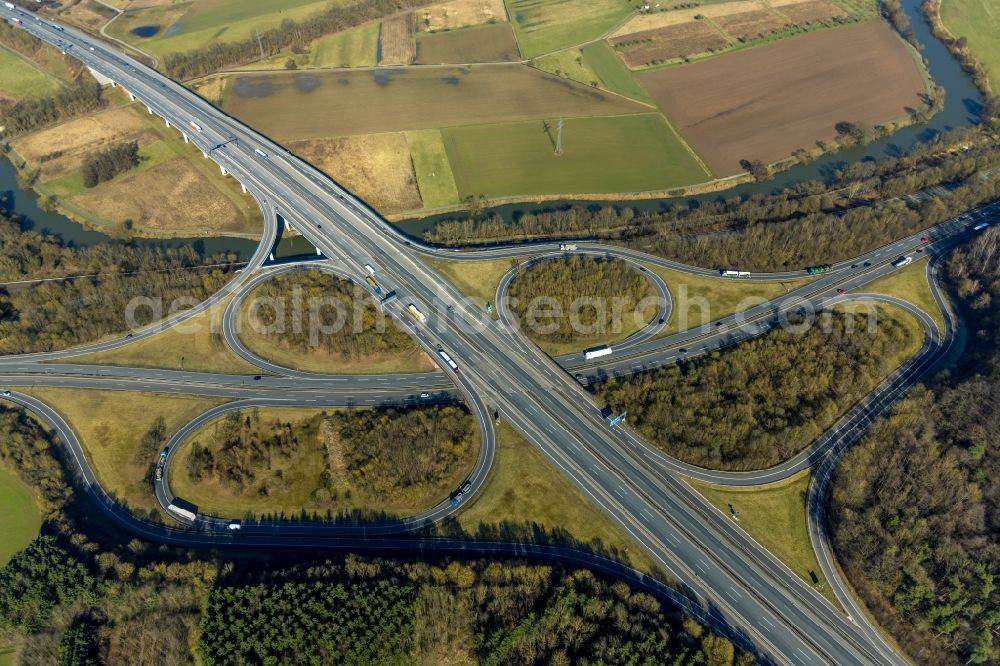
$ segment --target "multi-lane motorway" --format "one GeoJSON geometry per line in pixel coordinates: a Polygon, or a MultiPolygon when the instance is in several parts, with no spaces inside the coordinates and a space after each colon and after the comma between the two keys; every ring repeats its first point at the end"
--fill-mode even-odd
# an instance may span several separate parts
{"type": "MultiPolygon", "coordinates": [[[[857,612],[845,617],[694,493],[677,474],[709,473],[663,457],[626,428],[609,429],[597,406],[575,375],[585,381],[599,372],[629,372],[734,343],[765,330],[788,313],[804,307],[827,308],[838,299],[837,288],[856,289],[891,270],[889,261],[922,245],[920,235],[906,238],[852,262],[845,262],[776,303],[764,303],[737,316],[668,337],[652,327],[627,342],[609,365],[584,364],[579,358],[550,359],[508,326],[489,317],[421,260],[428,255],[457,260],[492,258],[558,250],[552,245],[490,249],[474,253],[443,250],[409,240],[328,177],[165,77],[74,28],[55,26],[21,10],[0,12],[23,19],[23,28],[64,50],[125,89],[180,131],[248,189],[264,210],[266,236],[246,269],[195,313],[236,293],[225,317],[231,328],[240,297],[262,278],[259,271],[275,237],[277,214],[289,221],[330,260],[326,269],[361,282],[367,264],[377,266],[382,284],[400,295],[384,308],[432,358],[442,348],[454,358],[461,372],[359,379],[323,377],[272,366],[243,349],[232,327],[225,339],[243,357],[272,374],[256,378],[49,363],[91,351],[129,344],[194,315],[190,311],[124,339],[64,352],[10,357],[0,361],[4,383],[155,390],[229,396],[255,405],[283,399],[285,404],[382,404],[414,399],[421,389],[461,396],[479,417],[484,442],[473,480],[478,487],[492,463],[492,430],[487,405],[512,424],[669,574],[688,587],[686,606],[696,603],[715,626],[724,621],[743,643],[752,642],[770,661],[801,664],[906,663],[857,612]],[[413,301],[429,316],[418,323],[403,308],[413,301]]],[[[13,395],[14,400],[45,417],[68,445],[87,488],[116,521],[141,535],[171,543],[290,547],[415,548],[444,551],[509,552],[540,556],[590,558],[516,543],[476,547],[443,541],[387,539],[384,535],[438,520],[454,509],[444,505],[407,521],[359,526],[316,523],[275,523],[231,532],[217,521],[202,519],[184,530],[143,522],[109,500],[97,483],[71,430],[52,408],[24,395],[13,395]]],[[[854,438],[863,422],[899,394],[936,360],[952,336],[923,317],[929,341],[919,356],[878,390],[869,404],[846,416],[828,439],[771,476],[831,459],[854,438]]],[[[929,251],[942,251],[967,235],[974,221],[994,211],[990,209],[927,231],[929,251]]],[[[586,245],[586,251],[609,252],[625,258],[692,273],[712,273],[627,250],[586,245]]],[[[161,501],[169,501],[169,482],[156,487],[161,501]]],[[[791,272],[761,277],[782,280],[803,275],[791,272]]]]}

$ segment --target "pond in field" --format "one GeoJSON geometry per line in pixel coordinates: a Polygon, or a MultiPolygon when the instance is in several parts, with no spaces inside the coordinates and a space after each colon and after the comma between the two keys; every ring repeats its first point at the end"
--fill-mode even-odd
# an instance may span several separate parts
{"type": "Polygon", "coordinates": [[[160,32],[161,27],[157,25],[146,25],[142,26],[138,26],[130,31],[136,36],[142,38],[149,38],[154,36],[160,32]]]}

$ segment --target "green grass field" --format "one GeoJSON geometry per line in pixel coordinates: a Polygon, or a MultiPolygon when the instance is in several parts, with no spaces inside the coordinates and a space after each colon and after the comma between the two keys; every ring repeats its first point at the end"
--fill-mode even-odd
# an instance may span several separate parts
{"type": "Polygon", "coordinates": [[[0,69],[4,73],[0,77],[0,93],[5,97],[16,99],[21,99],[46,96],[55,93],[59,86],[54,80],[46,76],[34,66],[10,50],[0,47],[0,69]]]}
{"type": "Polygon", "coordinates": [[[424,206],[430,208],[455,204],[459,202],[458,192],[440,131],[435,129],[428,130],[416,130],[405,133],[420,193],[424,206]]]}
{"type": "Polygon", "coordinates": [[[886,294],[904,299],[921,309],[932,317],[942,331],[944,330],[944,316],[940,311],[934,298],[926,277],[926,264],[925,260],[920,260],[893,273],[885,276],[864,287],[862,291],[866,292],[886,294]]]}
{"type": "Polygon", "coordinates": [[[548,130],[538,121],[445,128],[442,133],[460,196],[483,195],[493,198],[520,195],[579,194],[661,190],[709,180],[711,176],[689,152],[661,115],[650,113],[616,117],[573,118],[565,120],[562,141],[562,155],[555,156],[556,119],[547,120],[548,130]]]}
{"type": "MultiPolygon", "coordinates": [[[[177,154],[165,140],[160,140],[140,147],[139,153],[140,163],[132,169],[117,176],[116,179],[133,176],[169,160],[177,158],[177,154]]],[[[68,198],[84,192],[89,188],[84,187],[82,169],[78,169],[69,173],[44,183],[45,188],[51,193],[61,198],[68,198]]]]}
{"type": "Polygon", "coordinates": [[[606,41],[602,40],[586,45],[582,50],[584,61],[595,74],[603,86],[609,90],[651,104],[656,103],[641,85],[606,41]]]}
{"type": "Polygon", "coordinates": [[[113,21],[108,29],[109,34],[157,56],[193,50],[215,42],[230,42],[250,38],[258,30],[262,32],[277,26],[286,19],[300,20],[320,11],[330,4],[329,0],[205,0],[201,2],[156,6],[127,12],[113,21]],[[155,24],[162,29],[150,38],[141,38],[132,33],[133,28],[155,24]]]}
{"type": "Polygon", "coordinates": [[[606,89],[600,79],[590,65],[584,58],[580,48],[570,48],[539,57],[531,61],[532,65],[542,70],[561,77],[569,78],[585,85],[597,85],[606,89]]]}
{"type": "Polygon", "coordinates": [[[968,41],[968,46],[987,71],[993,91],[1000,91],[1000,41],[997,37],[1000,32],[1000,9],[995,0],[943,0],[941,6],[941,19],[949,30],[957,37],[965,37],[968,41]]]}
{"type": "Polygon", "coordinates": [[[597,39],[626,19],[633,12],[632,8],[626,0],[505,0],[511,22],[514,28],[522,55],[528,58],[597,39]]]}
{"type": "Polygon", "coordinates": [[[318,39],[312,45],[309,66],[318,68],[375,66],[377,62],[377,55],[379,31],[379,23],[373,23],[318,39]]]}
{"type": "Polygon", "coordinates": [[[32,488],[26,484],[11,470],[0,467],[0,536],[0,566],[5,565],[15,553],[28,545],[38,534],[41,523],[41,517],[32,488]]]}
{"type": "Polygon", "coordinates": [[[734,510],[738,514],[740,527],[781,560],[795,573],[830,599],[836,601],[823,576],[811,546],[806,517],[806,496],[811,474],[807,471],[777,483],[749,489],[731,488],[690,481],[691,485],[704,495],[708,501],[729,517],[734,510]]]}
{"type": "Polygon", "coordinates": [[[508,272],[517,261],[509,259],[503,259],[483,261],[465,261],[459,262],[424,259],[432,268],[440,273],[465,295],[473,300],[476,306],[485,308],[487,303],[493,303],[498,285],[503,275],[508,272]]]}
{"type": "Polygon", "coordinates": [[[558,78],[522,64],[420,67],[354,71],[273,73],[229,75],[223,101],[223,109],[279,141],[289,141],[434,128],[475,123],[495,123],[544,118],[617,115],[649,111],[645,106],[624,98],[558,78]]]}
{"type": "Polygon", "coordinates": [[[25,391],[52,406],[73,428],[101,485],[132,508],[144,512],[159,511],[153,491],[151,477],[155,460],[137,460],[137,448],[142,437],[150,428],[158,416],[165,417],[167,438],[185,424],[212,407],[227,402],[223,399],[198,396],[182,396],[109,390],[81,390],[62,388],[33,388],[25,391]]]}
{"type": "Polygon", "coordinates": [[[417,55],[416,63],[421,64],[499,62],[508,62],[520,60],[517,45],[510,24],[506,22],[497,23],[481,25],[433,33],[418,33],[416,37],[417,55]]]}

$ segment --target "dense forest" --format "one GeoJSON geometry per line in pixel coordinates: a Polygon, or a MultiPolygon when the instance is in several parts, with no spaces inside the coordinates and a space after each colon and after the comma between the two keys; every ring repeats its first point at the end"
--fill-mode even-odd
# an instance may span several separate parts
{"type": "Polygon", "coordinates": [[[570,257],[543,260],[522,269],[510,284],[508,307],[520,323],[521,330],[535,340],[561,342],[585,340],[589,337],[606,337],[630,326],[644,325],[655,310],[644,307],[636,314],[637,306],[643,299],[654,295],[652,285],[637,269],[619,260],[578,255],[570,257]]]}
{"type": "Polygon", "coordinates": [[[1000,197],[1000,151],[994,140],[985,140],[971,130],[953,132],[939,143],[918,148],[906,156],[845,166],[828,185],[815,181],[802,183],[773,194],[675,204],[653,211],[641,211],[625,206],[570,207],[518,215],[509,220],[496,215],[467,217],[441,222],[425,234],[427,240],[440,243],[484,243],[549,238],[597,237],[694,265],[762,271],[788,270],[850,258],[947,219],[962,211],[1000,197]],[[903,200],[903,195],[921,192],[943,184],[948,191],[937,196],[903,200]]]}
{"type": "Polygon", "coordinates": [[[849,578],[878,618],[921,665],[997,664],[1000,657],[995,635],[1000,626],[1000,593],[995,580],[1000,573],[1000,452],[996,446],[1000,429],[1000,235],[994,228],[950,258],[948,276],[960,300],[969,336],[967,349],[956,365],[928,382],[895,407],[889,416],[877,422],[858,446],[845,456],[835,480],[830,506],[835,548],[849,578]]]}
{"type": "Polygon", "coordinates": [[[138,666],[203,662],[207,664],[253,663],[550,664],[656,664],[726,666],[752,666],[754,659],[647,594],[587,572],[510,560],[435,560],[415,562],[348,555],[328,560],[312,554],[280,554],[269,558],[232,552],[183,550],[157,546],[117,533],[84,505],[77,506],[64,478],[52,436],[22,412],[0,405],[0,458],[17,466],[26,482],[40,483],[47,516],[42,535],[0,570],[0,635],[18,645],[16,663],[26,666],[129,663],[138,666]]]}
{"type": "Polygon", "coordinates": [[[382,315],[376,308],[367,292],[354,283],[320,271],[296,271],[279,275],[257,287],[247,300],[255,319],[249,323],[261,325],[260,333],[270,338],[269,343],[304,352],[318,348],[346,359],[362,358],[389,353],[408,351],[414,348],[413,340],[392,322],[391,318],[382,315]],[[281,315],[273,303],[283,306],[285,317],[280,319],[281,315]],[[296,308],[301,308],[301,320],[296,320],[296,308]],[[255,307],[254,303],[259,298],[263,304],[255,307]]]}
{"type": "Polygon", "coordinates": [[[107,181],[133,168],[139,164],[139,148],[138,143],[133,141],[117,144],[91,155],[87,156],[82,166],[83,185],[88,188],[96,187],[99,183],[107,181]]]}
{"type": "Polygon", "coordinates": [[[113,274],[39,283],[26,288],[0,290],[0,354],[9,354],[56,350],[98,340],[107,336],[126,333],[132,325],[140,327],[171,314],[175,302],[182,304],[176,311],[185,309],[218,291],[229,279],[229,271],[225,268],[199,269],[197,265],[204,261],[194,250],[183,250],[149,254],[170,267],[157,270],[146,268],[140,273],[128,275],[113,274]],[[197,262],[193,267],[189,262],[192,258],[197,262]]]}
{"type": "Polygon", "coordinates": [[[332,3],[323,11],[298,21],[284,20],[280,26],[263,31],[253,37],[240,41],[227,42],[213,41],[210,45],[196,50],[169,54],[164,60],[164,67],[167,74],[173,78],[184,80],[206,75],[216,71],[248,63],[286,51],[306,48],[315,39],[399,12],[430,4],[434,0],[355,0],[349,4],[332,3]]]}
{"type": "Polygon", "coordinates": [[[55,350],[127,331],[130,313],[139,326],[169,314],[174,298],[188,298],[186,307],[207,297],[219,289],[230,277],[230,266],[213,266],[217,264],[231,264],[236,258],[226,255],[207,256],[192,245],[173,249],[110,242],[82,249],[68,247],[55,237],[23,230],[17,221],[0,217],[0,280],[12,282],[70,275],[81,277],[0,288],[0,354],[55,350]],[[162,315],[158,316],[155,308],[145,306],[129,308],[130,303],[142,303],[139,299],[149,299],[162,306],[162,315]]]}
{"type": "Polygon", "coordinates": [[[460,474],[471,466],[471,454],[477,450],[475,422],[467,411],[457,406],[435,406],[403,410],[377,409],[325,412],[297,422],[262,419],[259,410],[234,411],[221,418],[212,429],[210,437],[193,441],[187,474],[193,483],[217,481],[232,494],[270,495],[286,486],[285,472],[292,469],[303,470],[314,466],[309,460],[322,460],[315,488],[310,488],[313,504],[302,509],[337,509],[339,500],[349,500],[358,505],[358,496],[381,500],[447,491],[461,479],[460,474]]]}
{"type": "Polygon", "coordinates": [[[800,331],[776,329],[733,348],[658,369],[606,381],[593,389],[617,413],[628,411],[628,421],[643,437],[674,457],[702,466],[731,470],[749,470],[770,467],[795,455],[823,432],[855,402],[870,392],[890,370],[900,351],[915,342],[911,330],[880,307],[875,330],[869,331],[867,314],[832,312],[800,331]]]}

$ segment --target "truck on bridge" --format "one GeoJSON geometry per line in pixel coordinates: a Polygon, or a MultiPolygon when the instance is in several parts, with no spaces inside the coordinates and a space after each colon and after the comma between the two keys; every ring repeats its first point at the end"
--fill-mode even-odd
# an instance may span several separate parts
{"type": "Polygon", "coordinates": [[[260,158],[264,160],[268,160],[268,154],[263,151],[259,149],[255,149],[254,151],[256,155],[260,158]]]}
{"type": "Polygon", "coordinates": [[[197,132],[201,133],[202,131],[202,127],[197,123],[192,120],[188,122],[188,124],[191,128],[197,132]]]}
{"type": "Polygon", "coordinates": [[[366,277],[366,281],[372,289],[376,295],[381,296],[382,292],[380,285],[376,282],[372,276],[366,277]]]}

